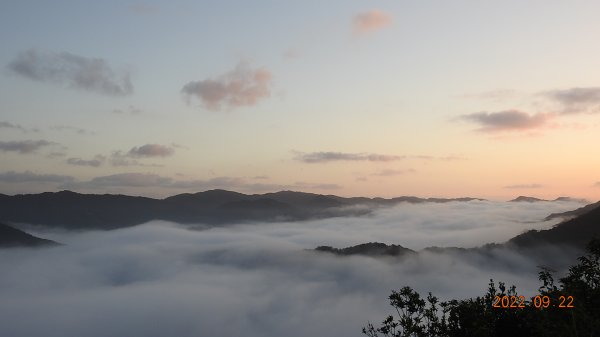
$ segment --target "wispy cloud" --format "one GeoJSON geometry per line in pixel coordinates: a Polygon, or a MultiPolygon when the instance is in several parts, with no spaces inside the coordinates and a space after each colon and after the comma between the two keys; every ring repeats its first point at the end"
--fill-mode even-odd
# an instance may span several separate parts
{"type": "Polygon", "coordinates": [[[370,175],[374,176],[385,177],[403,175],[409,173],[413,173],[417,172],[413,169],[404,169],[400,170],[396,169],[385,169],[379,171],[372,174],[370,175]]]}
{"type": "Polygon", "coordinates": [[[176,143],[171,143],[171,147],[179,149],[189,150],[190,148],[188,146],[176,143]]]}
{"type": "MultiPolygon", "coordinates": [[[[561,116],[584,113],[600,113],[600,87],[573,87],[565,89],[543,91],[533,94],[527,94],[522,98],[531,100],[531,104],[544,107],[545,112],[529,113],[516,109],[511,109],[495,112],[478,112],[459,116],[457,120],[468,121],[480,125],[479,131],[487,132],[510,131],[527,131],[543,127],[548,125],[554,128],[559,127],[568,127],[569,124],[557,124],[561,116]],[[533,99],[543,97],[543,101],[533,99]]],[[[463,97],[473,97],[490,99],[500,101],[515,96],[516,92],[512,90],[498,90],[472,95],[467,95],[463,97]]]]}
{"type": "Polygon", "coordinates": [[[560,113],[565,114],[570,114],[586,112],[600,112],[600,87],[577,87],[568,89],[545,91],[540,94],[558,103],[562,107],[560,113]]]}
{"type": "Polygon", "coordinates": [[[11,123],[6,121],[0,121],[0,128],[14,129],[20,131],[24,133],[28,132],[28,130],[22,126],[18,124],[11,123]]]}
{"type": "Polygon", "coordinates": [[[86,159],[76,158],[68,158],[65,163],[76,166],[81,166],[98,167],[102,165],[106,159],[106,157],[101,155],[96,155],[93,159],[85,160],[86,159]]]}
{"type": "Polygon", "coordinates": [[[48,52],[41,52],[33,49],[19,53],[13,61],[8,64],[8,68],[14,73],[34,81],[60,84],[72,88],[114,96],[122,96],[131,94],[133,90],[129,72],[124,70],[119,71],[111,67],[103,58],[90,58],[65,52],[58,53],[48,52]]]}
{"type": "Polygon", "coordinates": [[[46,140],[26,140],[24,141],[9,141],[5,142],[0,140],[0,151],[9,152],[16,152],[22,154],[27,154],[36,152],[40,148],[57,144],[46,140]]]}
{"type": "Polygon", "coordinates": [[[124,109],[116,108],[112,110],[112,113],[117,114],[124,114],[137,115],[142,113],[143,112],[142,109],[132,105],[129,105],[128,107],[124,109]]]}
{"type": "Polygon", "coordinates": [[[467,160],[470,158],[460,155],[450,155],[446,156],[438,157],[437,159],[444,161],[462,161],[467,160]]]}
{"type": "Polygon", "coordinates": [[[172,156],[176,151],[171,147],[158,144],[146,144],[141,146],[132,148],[128,153],[128,156],[135,158],[163,157],[172,156]]]}
{"type": "Polygon", "coordinates": [[[390,25],[392,22],[392,17],[388,14],[380,10],[375,9],[360,13],[355,16],[352,21],[353,31],[355,35],[359,35],[373,32],[377,31],[385,27],[390,25]]]}
{"type": "Polygon", "coordinates": [[[116,174],[105,176],[96,177],[88,181],[80,182],[72,182],[64,185],[65,188],[91,188],[114,187],[162,187],[169,186],[173,183],[173,179],[166,177],[162,177],[156,174],[144,173],[122,173],[120,174],[116,174]]]}
{"type": "Polygon", "coordinates": [[[83,128],[65,125],[57,125],[59,126],[55,126],[51,127],[51,129],[59,131],[67,131],[76,133],[82,135],[93,135],[96,133],[83,128]]]}
{"type": "Polygon", "coordinates": [[[390,162],[405,159],[404,156],[389,155],[370,153],[355,153],[333,152],[316,152],[306,153],[294,151],[295,155],[295,159],[306,163],[324,163],[336,161],[359,161],[382,162],[390,162]]]}
{"type": "Polygon", "coordinates": [[[23,126],[19,124],[13,123],[6,121],[0,121],[0,128],[11,129],[19,131],[23,133],[28,133],[30,132],[37,133],[41,131],[37,128],[28,128],[23,126]]]}
{"type": "Polygon", "coordinates": [[[592,186],[596,187],[600,187],[600,181],[598,182],[597,182],[592,186]]]}
{"type": "Polygon", "coordinates": [[[147,188],[177,190],[188,190],[199,191],[218,188],[257,193],[262,192],[292,189],[303,190],[330,190],[342,188],[338,184],[324,183],[297,182],[291,185],[255,183],[247,181],[246,179],[234,177],[216,177],[208,179],[200,179],[178,180],[168,177],[152,173],[143,173],[135,172],[133,173],[123,173],[96,177],[87,181],[71,181],[66,183],[61,187],[71,189],[96,189],[119,188],[147,188]]]}
{"type": "Polygon", "coordinates": [[[460,116],[459,119],[475,123],[482,127],[478,131],[489,132],[523,130],[534,129],[544,126],[554,115],[541,113],[532,115],[518,110],[504,110],[506,111],[492,112],[479,112],[460,116]]]}
{"type": "Polygon", "coordinates": [[[128,154],[121,151],[113,151],[109,157],[109,161],[112,166],[121,167],[133,166],[150,167],[160,167],[164,165],[152,164],[143,163],[135,159],[132,159],[128,154]]]}
{"type": "Polygon", "coordinates": [[[19,172],[11,171],[0,173],[0,181],[7,183],[24,183],[28,182],[43,183],[65,183],[70,182],[74,180],[74,178],[70,176],[50,174],[37,174],[30,171],[19,172]]]}
{"type": "Polygon", "coordinates": [[[504,186],[504,188],[509,189],[537,189],[542,188],[545,186],[540,184],[534,183],[531,184],[519,184],[504,186]]]}
{"type": "Polygon", "coordinates": [[[265,68],[252,69],[246,62],[240,62],[233,70],[215,79],[210,78],[198,81],[193,81],[184,85],[181,91],[185,96],[188,101],[193,97],[198,98],[207,110],[217,111],[223,109],[233,109],[246,106],[252,106],[257,104],[261,100],[270,96],[270,86],[272,77],[270,71],[265,68]]]}
{"type": "Polygon", "coordinates": [[[109,163],[113,166],[119,166],[123,167],[128,166],[155,167],[160,167],[164,165],[156,164],[149,164],[141,162],[137,159],[158,158],[164,158],[172,155],[176,152],[174,148],[179,146],[169,146],[157,144],[144,144],[146,145],[137,146],[132,148],[126,152],[120,150],[114,151],[111,153],[108,159],[109,163]]]}
{"type": "Polygon", "coordinates": [[[185,182],[178,182],[169,177],[164,177],[156,174],[148,173],[122,173],[96,177],[88,181],[70,183],[64,187],[77,188],[92,188],[115,187],[176,187],[189,187],[192,185],[185,182]]]}

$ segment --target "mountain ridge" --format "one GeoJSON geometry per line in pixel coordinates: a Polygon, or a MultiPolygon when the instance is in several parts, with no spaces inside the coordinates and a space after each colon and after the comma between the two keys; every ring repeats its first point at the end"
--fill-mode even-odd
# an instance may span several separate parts
{"type": "Polygon", "coordinates": [[[352,207],[359,205],[365,205],[373,208],[393,205],[403,202],[417,203],[434,202],[439,203],[457,201],[465,202],[475,200],[483,200],[476,198],[434,198],[400,197],[390,199],[355,197],[348,198],[336,196],[292,191],[284,191],[261,194],[246,194],[224,190],[217,189],[200,192],[179,194],[161,199],[117,194],[82,194],[66,190],[58,192],[47,192],[36,194],[22,194],[0,198],[0,221],[12,223],[25,223],[72,229],[114,229],[132,226],[155,220],[214,225],[262,221],[294,221],[345,216],[364,215],[370,213],[372,209],[352,207]]]}

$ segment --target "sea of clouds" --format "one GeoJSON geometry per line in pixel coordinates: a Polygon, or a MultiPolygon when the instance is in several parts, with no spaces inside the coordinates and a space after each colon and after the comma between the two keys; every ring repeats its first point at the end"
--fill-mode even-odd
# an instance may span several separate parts
{"type": "MultiPolygon", "coordinates": [[[[474,201],[442,204],[402,204],[392,208],[380,209],[370,216],[349,218],[334,218],[316,221],[237,225],[217,228],[191,227],[172,223],[156,221],[134,227],[111,231],[72,232],[35,228],[35,234],[61,242],[64,246],[42,249],[0,249],[0,336],[92,337],[107,336],[178,336],[361,336],[360,330],[368,321],[378,322],[392,312],[386,300],[390,291],[408,284],[425,295],[429,290],[443,299],[477,296],[484,293],[491,278],[513,284],[526,296],[534,296],[539,286],[537,275],[539,259],[506,250],[497,250],[484,254],[422,253],[415,257],[399,259],[358,256],[340,257],[308,250],[321,245],[340,247],[375,241],[401,245],[416,250],[431,246],[475,247],[490,242],[503,242],[529,228],[549,228],[558,222],[543,222],[543,218],[552,213],[575,209],[582,205],[574,202],[518,203],[474,201]]],[[[563,266],[570,255],[557,249],[546,260],[563,266]]]]}

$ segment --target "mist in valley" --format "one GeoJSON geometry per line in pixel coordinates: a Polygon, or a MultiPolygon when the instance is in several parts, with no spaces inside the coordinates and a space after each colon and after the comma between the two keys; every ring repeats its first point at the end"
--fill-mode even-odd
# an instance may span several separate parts
{"type": "MultiPolygon", "coordinates": [[[[539,258],[505,249],[494,249],[486,253],[475,251],[462,254],[425,252],[404,258],[353,256],[342,257],[313,251],[316,246],[325,245],[343,247],[368,242],[396,244],[416,250],[431,246],[475,247],[491,242],[501,243],[527,229],[549,228],[560,220],[542,221],[548,214],[574,209],[582,205],[575,202],[514,203],[482,201],[439,204],[405,204],[378,210],[369,216],[332,218],[318,221],[247,224],[209,228],[156,221],[129,228],[110,231],[73,232],[35,227],[33,233],[63,243],[63,246],[41,249],[0,249],[0,314],[3,318],[0,334],[8,336],[305,336],[359,336],[361,327],[369,321],[377,322],[391,312],[386,300],[390,291],[407,285],[424,294],[430,291],[442,299],[471,297],[483,294],[490,279],[516,285],[519,292],[527,297],[535,295],[539,286],[537,275],[539,258]]],[[[550,247],[545,253],[547,262],[565,266],[572,262],[571,253],[550,247]]]]}

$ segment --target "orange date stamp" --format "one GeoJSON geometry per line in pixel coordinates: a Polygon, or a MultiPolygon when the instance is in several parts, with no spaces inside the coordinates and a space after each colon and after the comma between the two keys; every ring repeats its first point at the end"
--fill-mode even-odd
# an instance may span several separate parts
{"type": "Polygon", "coordinates": [[[553,300],[551,297],[544,295],[538,295],[532,298],[531,301],[526,301],[524,296],[513,296],[504,295],[502,296],[496,295],[493,302],[492,307],[500,309],[523,309],[529,306],[533,306],[534,308],[541,309],[552,307],[567,309],[575,308],[573,296],[559,296],[557,300],[553,300]]]}

